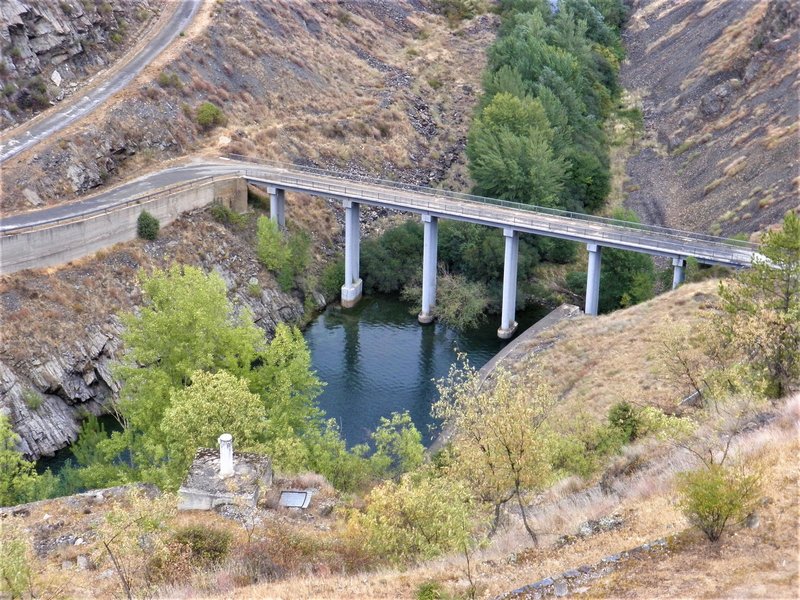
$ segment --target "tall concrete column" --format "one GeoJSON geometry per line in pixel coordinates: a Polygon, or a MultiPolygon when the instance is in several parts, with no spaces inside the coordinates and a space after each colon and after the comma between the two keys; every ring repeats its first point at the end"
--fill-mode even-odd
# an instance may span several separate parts
{"type": "Polygon", "coordinates": [[[356,305],[362,294],[362,282],[359,275],[360,243],[360,204],[346,199],[343,204],[345,208],[345,282],[341,289],[341,303],[343,307],[348,308],[356,305]]]}
{"type": "Polygon", "coordinates": [[[585,314],[595,316],[598,314],[599,294],[601,266],[601,255],[602,247],[596,244],[588,244],[587,247],[589,254],[586,294],[585,314]]]}
{"type": "Polygon", "coordinates": [[[423,214],[422,219],[424,226],[423,266],[422,283],[422,309],[418,316],[418,321],[423,324],[431,323],[434,318],[432,310],[435,304],[436,296],[437,274],[438,217],[423,214]]]}
{"type": "Polygon", "coordinates": [[[268,191],[270,198],[270,218],[277,223],[280,228],[285,228],[285,189],[273,187],[268,187],[268,191]]]}
{"type": "Polygon", "coordinates": [[[513,336],[518,325],[515,319],[517,280],[519,234],[512,229],[504,228],[503,232],[505,237],[505,247],[501,325],[498,331],[498,338],[507,339],[513,336]]]}
{"type": "Polygon", "coordinates": [[[685,269],[686,263],[685,258],[679,257],[677,258],[673,258],[672,262],[673,266],[673,274],[672,289],[674,290],[685,281],[685,269]]]}
{"type": "Polygon", "coordinates": [[[218,441],[220,449],[220,469],[219,476],[223,478],[234,474],[233,457],[233,439],[231,434],[225,433],[219,436],[218,441]]]}

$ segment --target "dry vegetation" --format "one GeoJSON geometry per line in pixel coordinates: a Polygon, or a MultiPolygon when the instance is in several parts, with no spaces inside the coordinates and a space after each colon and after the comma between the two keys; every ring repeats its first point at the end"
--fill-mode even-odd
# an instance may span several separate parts
{"type": "Polygon", "coordinates": [[[792,179],[797,170],[800,148],[797,127],[800,116],[797,92],[800,79],[796,57],[800,41],[800,15],[795,4],[784,0],[760,0],[752,2],[717,0],[710,2],[643,0],[635,3],[625,41],[630,55],[620,74],[624,86],[642,97],[647,129],[652,132],[658,148],[645,147],[628,162],[628,175],[640,186],[629,193],[626,203],[649,222],[722,235],[758,232],[780,221],[787,210],[798,210],[798,186],[792,179]]]}
{"type": "Polygon", "coordinates": [[[11,212],[32,208],[22,190],[35,191],[45,204],[59,203],[97,186],[127,178],[133,169],[153,168],[168,158],[205,151],[227,151],[353,170],[422,183],[445,181],[462,189],[467,185],[462,150],[484,60],[481,51],[492,40],[497,19],[487,14],[452,27],[424,3],[371,1],[343,5],[336,2],[301,3],[286,1],[263,4],[230,0],[206,5],[193,30],[159,64],[146,70],[127,91],[117,96],[89,122],[55,137],[52,141],[14,159],[3,172],[3,210],[11,212]],[[196,122],[195,108],[207,100],[222,108],[227,123],[206,133],[196,122]]]}

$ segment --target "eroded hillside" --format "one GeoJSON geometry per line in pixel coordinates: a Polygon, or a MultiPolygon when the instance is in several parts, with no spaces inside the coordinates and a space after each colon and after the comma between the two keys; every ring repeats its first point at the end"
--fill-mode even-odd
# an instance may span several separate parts
{"type": "Polygon", "coordinates": [[[797,4],[788,0],[716,0],[702,3],[694,0],[634,0],[625,39],[629,57],[621,72],[622,83],[642,105],[647,130],[655,137],[628,162],[629,194],[627,201],[647,222],[724,235],[755,232],[779,221],[787,210],[798,209],[800,150],[798,95],[800,88],[798,52],[800,33],[797,4]]]}
{"type": "Polygon", "coordinates": [[[84,125],[74,128],[4,165],[2,210],[19,211],[32,208],[31,197],[52,205],[125,177],[135,170],[150,169],[166,159],[201,152],[234,152],[369,173],[420,183],[436,182],[451,176],[464,186],[461,152],[484,61],[483,50],[493,37],[497,19],[486,14],[453,28],[425,2],[280,2],[264,3],[228,1],[204,4],[194,24],[175,45],[139,77],[129,91],[119,95],[84,125]],[[221,108],[225,125],[210,129],[198,123],[197,108],[206,101],[221,108]]]}

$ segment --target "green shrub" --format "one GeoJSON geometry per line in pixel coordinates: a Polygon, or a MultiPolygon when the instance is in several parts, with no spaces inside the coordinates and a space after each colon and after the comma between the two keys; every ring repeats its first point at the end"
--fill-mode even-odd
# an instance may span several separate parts
{"type": "Polygon", "coordinates": [[[226,118],[222,110],[213,103],[206,101],[201,104],[197,109],[196,114],[196,120],[199,126],[204,130],[209,130],[216,126],[226,124],[226,118]]]}
{"type": "Polygon", "coordinates": [[[680,474],[678,480],[678,489],[680,496],[680,506],[690,523],[701,530],[711,542],[715,542],[720,538],[727,526],[740,522],[753,511],[759,498],[761,482],[760,472],[749,473],[742,467],[733,468],[715,464],[698,470],[680,474]]]}
{"type": "Polygon", "coordinates": [[[42,405],[43,401],[43,396],[36,390],[32,388],[25,388],[22,393],[23,398],[28,408],[32,410],[36,410],[42,405]]]}
{"type": "Polygon", "coordinates": [[[192,560],[203,565],[219,564],[228,554],[233,538],[231,532],[202,525],[189,525],[177,529],[172,537],[176,543],[186,546],[190,551],[192,560]]]}
{"type": "Polygon", "coordinates": [[[638,414],[635,408],[626,402],[619,402],[612,406],[609,411],[608,418],[609,425],[621,431],[624,437],[625,443],[635,440],[638,436],[640,427],[638,414]]]}
{"type": "Polygon", "coordinates": [[[155,240],[158,236],[160,228],[159,220],[147,211],[146,210],[141,212],[137,221],[137,233],[140,238],[148,240],[155,240]]]}
{"type": "Polygon", "coordinates": [[[160,86],[164,88],[170,87],[174,88],[178,90],[182,89],[183,84],[180,78],[176,73],[172,72],[162,71],[159,76],[157,81],[160,86]]]}
{"type": "Polygon", "coordinates": [[[234,211],[227,207],[219,203],[215,202],[210,206],[210,214],[216,221],[227,225],[242,226],[247,222],[247,217],[234,211]]]}
{"type": "Polygon", "coordinates": [[[113,32],[115,33],[110,34],[109,38],[111,42],[115,44],[119,44],[121,43],[123,39],[123,35],[122,34],[118,32],[113,32]]]}
{"type": "Polygon", "coordinates": [[[446,592],[442,584],[436,581],[428,581],[430,582],[425,582],[419,585],[416,592],[416,600],[444,600],[450,597],[446,592]]]}

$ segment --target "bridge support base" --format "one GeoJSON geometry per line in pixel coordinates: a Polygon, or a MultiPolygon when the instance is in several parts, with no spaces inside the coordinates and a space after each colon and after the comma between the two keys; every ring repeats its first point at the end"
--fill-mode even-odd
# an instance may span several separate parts
{"type": "Polygon", "coordinates": [[[342,286],[341,291],[341,304],[343,308],[350,308],[355,306],[362,297],[362,280],[360,279],[348,286],[342,286]]]}
{"type": "Polygon", "coordinates": [[[424,226],[423,269],[422,280],[422,308],[417,320],[422,324],[429,324],[434,320],[433,309],[435,305],[437,277],[438,217],[423,214],[422,219],[424,226]]]}
{"type": "Polygon", "coordinates": [[[675,289],[685,282],[685,269],[686,263],[685,259],[681,258],[675,258],[672,260],[673,268],[673,274],[672,289],[675,289]]]}
{"type": "Polygon", "coordinates": [[[277,223],[280,228],[285,228],[285,190],[280,188],[273,187],[269,187],[268,191],[270,198],[270,218],[277,223]]]}
{"type": "Polygon", "coordinates": [[[585,314],[594,316],[598,315],[599,295],[601,264],[601,255],[602,247],[596,244],[588,244],[587,247],[589,253],[586,294],[585,314]]]}
{"type": "Polygon", "coordinates": [[[346,199],[343,203],[345,210],[345,282],[341,289],[341,303],[344,308],[349,308],[355,306],[362,296],[362,281],[359,275],[360,249],[360,204],[346,199]]]}
{"type": "Polygon", "coordinates": [[[518,259],[519,233],[510,228],[504,228],[505,246],[501,324],[497,333],[499,338],[506,339],[512,337],[516,330],[518,325],[515,319],[517,281],[518,259]]]}

